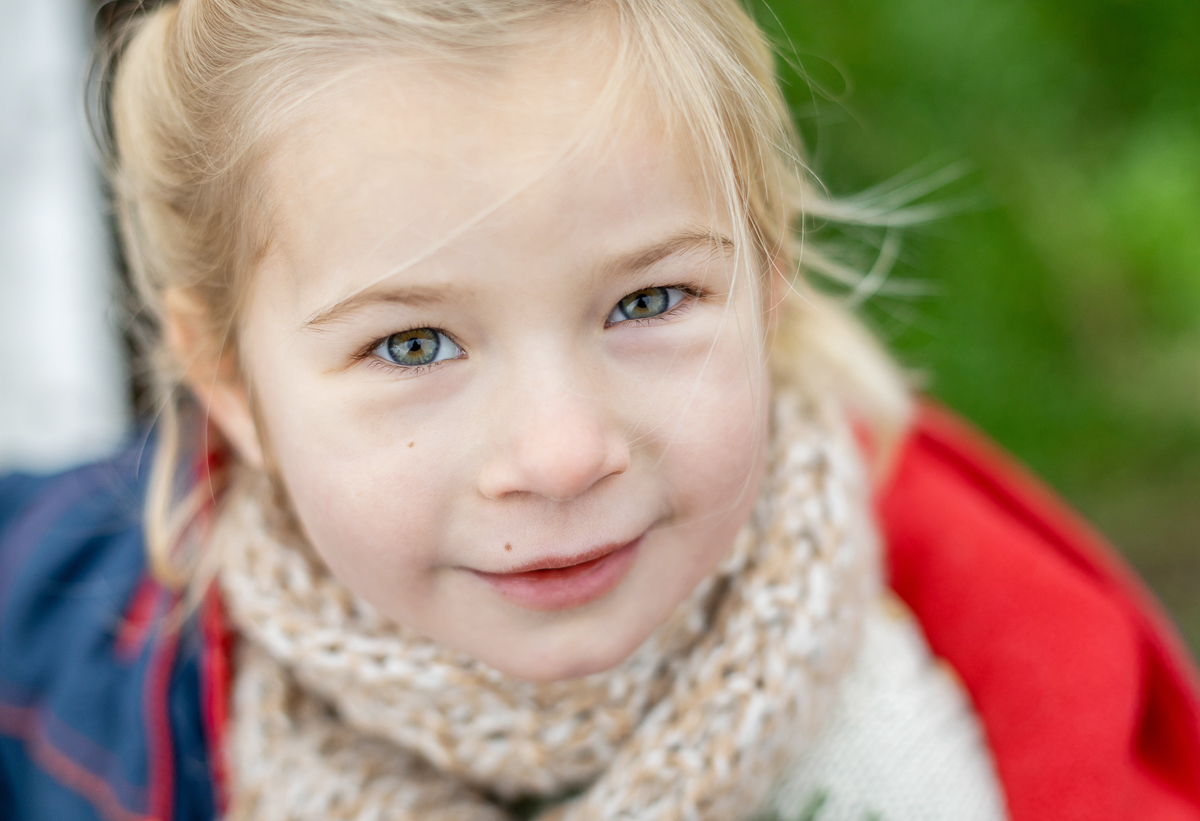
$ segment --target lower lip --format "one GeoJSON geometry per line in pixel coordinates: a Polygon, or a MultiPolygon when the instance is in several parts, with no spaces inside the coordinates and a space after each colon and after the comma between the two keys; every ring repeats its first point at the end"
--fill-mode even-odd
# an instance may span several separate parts
{"type": "Polygon", "coordinates": [[[527,609],[539,611],[555,611],[579,607],[601,598],[613,589],[627,573],[634,562],[641,537],[602,557],[566,567],[504,574],[473,571],[509,601],[527,609]]]}

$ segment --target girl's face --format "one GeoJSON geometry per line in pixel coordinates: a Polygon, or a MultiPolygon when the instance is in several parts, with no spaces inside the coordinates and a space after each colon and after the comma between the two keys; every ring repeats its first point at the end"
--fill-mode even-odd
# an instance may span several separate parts
{"type": "MultiPolygon", "coordinates": [[[[544,682],[602,671],[626,658],[726,554],[753,505],[762,471],[768,391],[751,270],[735,270],[732,226],[703,190],[692,159],[670,143],[651,115],[592,129],[582,144],[572,142],[598,91],[605,64],[576,45],[507,65],[501,82],[471,84],[392,65],[377,67],[343,80],[309,109],[313,113],[274,148],[265,176],[274,234],[243,318],[241,355],[265,440],[308,538],[340,580],[394,620],[513,676],[544,682]]],[[[236,430],[245,407],[213,413],[226,430],[236,430]]]]}

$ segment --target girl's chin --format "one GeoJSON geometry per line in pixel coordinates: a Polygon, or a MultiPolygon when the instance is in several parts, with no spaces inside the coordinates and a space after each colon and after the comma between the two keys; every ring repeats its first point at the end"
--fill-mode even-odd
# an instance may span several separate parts
{"type": "Polygon", "coordinates": [[[605,629],[604,635],[576,636],[567,644],[533,648],[526,652],[516,647],[493,658],[482,657],[478,659],[508,677],[539,684],[558,682],[603,673],[621,664],[645,639],[649,633],[627,637],[625,641],[614,641],[616,637],[611,629],[605,629]]]}

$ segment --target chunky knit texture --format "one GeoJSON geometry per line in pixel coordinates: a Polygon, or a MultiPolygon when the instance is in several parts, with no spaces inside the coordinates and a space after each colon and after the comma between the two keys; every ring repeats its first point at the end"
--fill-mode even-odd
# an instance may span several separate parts
{"type": "Polygon", "coordinates": [[[877,547],[870,521],[863,470],[841,415],[785,394],[775,400],[768,467],[758,505],[727,558],[628,659],[605,673],[551,684],[520,682],[415,634],[385,618],[330,575],[310,547],[279,535],[262,481],[244,480],[232,490],[212,536],[222,556],[221,587],[241,636],[230,753],[234,776],[232,818],[271,821],[498,819],[507,817],[505,804],[520,798],[565,799],[542,814],[546,819],[736,819],[752,817],[785,767],[814,735],[859,644],[864,606],[878,592],[877,547]]]}

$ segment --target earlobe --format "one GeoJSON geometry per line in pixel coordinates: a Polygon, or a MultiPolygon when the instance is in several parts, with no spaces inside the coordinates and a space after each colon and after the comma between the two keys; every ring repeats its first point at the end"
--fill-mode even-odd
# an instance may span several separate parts
{"type": "Polygon", "coordinates": [[[234,352],[227,346],[220,345],[212,337],[203,312],[191,296],[184,291],[170,291],[165,296],[164,334],[166,343],[182,371],[182,380],[243,463],[255,467],[263,467],[264,459],[255,417],[244,381],[236,365],[234,352]]]}
{"type": "Polygon", "coordinates": [[[208,416],[237,453],[241,463],[257,468],[264,467],[264,459],[256,423],[245,388],[239,380],[236,384],[219,381],[210,388],[206,404],[208,416]]]}

